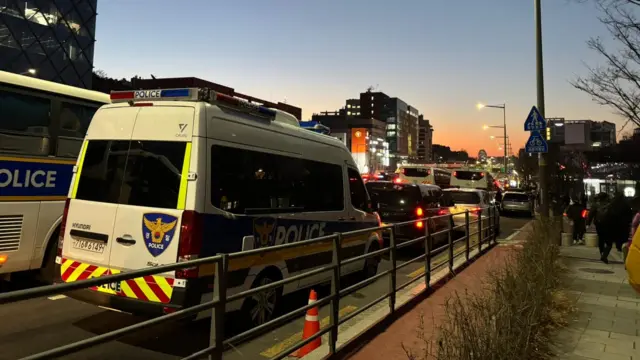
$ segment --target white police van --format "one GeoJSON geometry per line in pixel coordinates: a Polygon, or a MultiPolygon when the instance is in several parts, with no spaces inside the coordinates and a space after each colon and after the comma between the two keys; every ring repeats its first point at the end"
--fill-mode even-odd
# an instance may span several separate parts
{"type": "MultiPolygon", "coordinates": [[[[61,254],[56,260],[60,270],[60,281],[67,282],[193,259],[300,241],[334,233],[380,226],[379,218],[374,210],[353,158],[344,145],[336,139],[299,128],[297,119],[288,113],[254,104],[207,89],[185,88],[156,90],[111,92],[112,104],[101,107],[92,120],[76,166],[65,210],[60,242],[61,254]]],[[[72,297],[125,312],[159,314],[166,313],[212,299],[213,265],[120,282],[73,293],[72,297]]],[[[318,247],[307,247],[242,258],[229,264],[229,294],[277,281],[331,263],[331,243],[318,247]]],[[[270,320],[282,295],[328,280],[328,272],[292,283],[278,291],[274,290],[227,305],[227,310],[242,310],[254,325],[270,320]]],[[[345,259],[381,248],[381,235],[373,230],[362,236],[344,239],[342,254],[345,259]]],[[[346,265],[342,273],[362,272],[366,277],[376,274],[379,258],[346,265]]]]}

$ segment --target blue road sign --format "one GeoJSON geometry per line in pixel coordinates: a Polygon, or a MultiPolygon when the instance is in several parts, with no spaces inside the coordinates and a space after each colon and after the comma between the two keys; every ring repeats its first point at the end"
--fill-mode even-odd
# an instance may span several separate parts
{"type": "Polygon", "coordinates": [[[539,131],[532,131],[530,136],[526,143],[525,150],[528,153],[548,153],[548,145],[546,141],[539,131]]]}
{"type": "Polygon", "coordinates": [[[524,123],[524,131],[543,131],[546,127],[546,121],[541,115],[537,108],[533,106],[526,119],[524,123]]]}

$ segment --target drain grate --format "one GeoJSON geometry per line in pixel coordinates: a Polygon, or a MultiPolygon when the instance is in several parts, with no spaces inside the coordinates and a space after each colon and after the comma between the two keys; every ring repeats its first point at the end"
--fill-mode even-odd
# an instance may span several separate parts
{"type": "Polygon", "coordinates": [[[587,273],[602,274],[613,274],[614,272],[610,270],[605,269],[591,268],[580,268],[579,270],[587,273]]]}

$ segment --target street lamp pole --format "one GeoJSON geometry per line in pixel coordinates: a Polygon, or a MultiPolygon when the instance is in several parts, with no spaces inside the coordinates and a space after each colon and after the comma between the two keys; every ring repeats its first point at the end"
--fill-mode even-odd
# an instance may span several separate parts
{"type": "MultiPolygon", "coordinates": [[[[541,10],[541,0],[534,0],[534,6],[536,54],[537,106],[541,116],[544,118],[545,114],[544,87],[543,70],[542,37],[541,10]]],[[[538,163],[539,167],[540,198],[541,202],[540,207],[540,214],[542,218],[549,218],[549,198],[547,162],[547,154],[539,153],[538,163]]]]}
{"type": "Polygon", "coordinates": [[[498,105],[493,105],[477,104],[478,110],[486,107],[491,108],[497,108],[503,110],[503,126],[484,126],[485,129],[492,127],[503,128],[504,137],[505,141],[504,152],[504,157],[503,161],[505,174],[508,172],[507,168],[508,164],[507,153],[507,135],[506,114],[506,103],[498,105]]]}
{"type": "Polygon", "coordinates": [[[502,105],[503,115],[503,126],[505,142],[504,153],[504,164],[505,174],[509,173],[508,172],[508,163],[507,154],[508,140],[507,135],[506,114],[506,103],[502,105]]]}

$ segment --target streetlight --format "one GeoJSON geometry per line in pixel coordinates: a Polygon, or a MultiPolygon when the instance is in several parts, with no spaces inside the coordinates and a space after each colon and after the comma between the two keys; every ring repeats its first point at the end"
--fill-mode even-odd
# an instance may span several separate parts
{"type": "MultiPolygon", "coordinates": [[[[505,143],[507,138],[506,114],[506,103],[495,105],[488,105],[479,103],[475,106],[477,106],[478,110],[485,108],[495,108],[503,110],[503,126],[488,126],[486,125],[483,127],[485,130],[490,127],[497,128],[503,128],[505,143]]],[[[505,145],[504,150],[504,168],[506,174],[507,172],[507,165],[508,167],[507,158],[507,148],[505,145]]]]}
{"type": "Polygon", "coordinates": [[[34,68],[29,68],[28,70],[21,73],[20,75],[31,75],[33,76],[37,74],[37,70],[34,68]]]}

